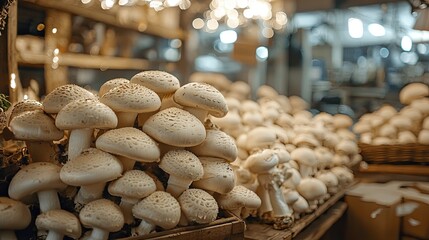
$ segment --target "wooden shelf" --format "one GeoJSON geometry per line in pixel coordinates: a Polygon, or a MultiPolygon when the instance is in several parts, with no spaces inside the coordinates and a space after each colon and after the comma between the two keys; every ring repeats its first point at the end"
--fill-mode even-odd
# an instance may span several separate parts
{"type": "MultiPolygon", "coordinates": [[[[123,70],[128,69],[143,70],[149,68],[149,61],[141,59],[135,59],[116,57],[101,56],[81,54],[67,53],[61,53],[59,56],[59,62],[58,62],[60,66],[66,66],[84,68],[95,68],[108,69],[118,69],[123,70]]],[[[20,53],[17,55],[18,63],[23,64],[34,64],[32,65],[51,64],[53,60],[47,56],[43,54],[24,53],[20,53]]]]}
{"type": "Polygon", "coordinates": [[[99,7],[99,4],[91,4],[83,5],[80,1],[70,0],[26,0],[24,1],[29,2],[41,7],[53,9],[58,10],[85,17],[108,24],[114,26],[146,33],[157,36],[170,39],[178,38],[179,39],[185,39],[186,35],[182,29],[174,29],[166,27],[158,23],[152,21],[149,18],[146,23],[140,23],[134,22],[130,23],[126,23],[118,21],[118,8],[113,8],[109,10],[104,10],[99,7]]]}
{"type": "MultiPolygon", "coordinates": [[[[283,230],[275,230],[271,225],[259,223],[247,223],[247,228],[244,234],[246,240],[252,240],[260,239],[271,240],[283,240],[300,239],[300,233],[311,226],[316,223],[317,219],[330,209],[333,205],[337,204],[344,195],[347,189],[357,182],[353,182],[353,183],[346,187],[341,190],[333,196],[327,200],[324,204],[320,205],[315,211],[309,214],[304,216],[300,219],[295,222],[293,226],[289,229],[283,230]]],[[[338,218],[341,217],[340,213],[345,213],[345,206],[338,206],[339,209],[335,216],[338,218]]],[[[328,230],[331,225],[336,222],[331,220],[331,221],[323,223],[324,228],[325,231],[328,230]],[[327,223],[331,223],[330,225],[327,223]]],[[[305,239],[309,239],[309,238],[302,238],[305,239]]],[[[332,211],[336,212],[337,210],[332,211]]],[[[310,238],[313,239],[317,238],[310,238]]]]}
{"type": "Polygon", "coordinates": [[[403,165],[383,164],[361,164],[359,171],[363,173],[388,173],[399,174],[418,175],[429,176],[429,166],[423,165],[403,165]]]}

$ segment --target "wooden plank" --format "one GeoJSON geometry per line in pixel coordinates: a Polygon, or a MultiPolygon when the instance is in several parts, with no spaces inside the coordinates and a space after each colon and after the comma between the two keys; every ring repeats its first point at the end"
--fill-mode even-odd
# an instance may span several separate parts
{"type": "Polygon", "coordinates": [[[291,240],[292,238],[292,234],[290,231],[284,230],[277,230],[273,229],[272,225],[265,224],[259,223],[248,223],[246,224],[247,228],[244,234],[244,239],[249,240],[258,240],[262,239],[267,240],[291,240]]]}
{"type": "Polygon", "coordinates": [[[429,176],[429,166],[423,165],[402,165],[382,164],[361,164],[359,171],[363,173],[386,173],[401,174],[416,175],[429,176]]]}
{"type": "Polygon", "coordinates": [[[20,98],[21,100],[23,95],[22,92],[22,87],[18,71],[18,64],[17,62],[15,42],[16,42],[17,32],[18,5],[18,1],[14,1],[10,6],[9,10],[8,19],[7,45],[8,47],[8,68],[9,76],[6,78],[10,84],[13,75],[16,85],[15,89],[9,86],[9,99],[12,104],[16,103],[20,98]]]}
{"type": "MultiPolygon", "coordinates": [[[[67,12],[85,17],[108,24],[114,26],[132,30],[146,33],[165,38],[173,39],[174,38],[185,39],[186,35],[184,31],[180,29],[172,29],[152,22],[144,23],[125,23],[118,21],[117,12],[117,8],[110,9],[109,11],[101,9],[97,4],[90,5],[90,4],[83,6],[80,1],[70,0],[58,0],[54,1],[50,0],[27,0],[25,1],[30,2],[42,7],[54,9],[67,12]]],[[[142,12],[143,16],[146,12],[142,12]]],[[[140,7],[139,5],[134,7],[140,7]]]]}
{"type": "MultiPolygon", "coordinates": [[[[78,67],[83,68],[92,68],[115,69],[128,69],[143,70],[149,68],[150,63],[146,60],[142,59],[134,59],[118,57],[114,57],[91,55],[82,54],[66,53],[59,53],[59,65],[66,66],[78,67]]],[[[51,62],[50,58],[43,54],[19,53],[18,56],[18,62],[24,64],[50,64],[51,62]]]]}
{"type": "Polygon", "coordinates": [[[309,226],[303,231],[293,239],[300,240],[316,240],[321,238],[331,227],[334,224],[342,217],[345,212],[347,208],[347,204],[344,202],[336,202],[327,212],[323,214],[317,219],[309,226]]]}

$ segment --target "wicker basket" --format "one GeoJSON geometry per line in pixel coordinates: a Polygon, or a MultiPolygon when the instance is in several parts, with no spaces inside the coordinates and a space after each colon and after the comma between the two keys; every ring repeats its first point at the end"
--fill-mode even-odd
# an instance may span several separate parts
{"type": "Polygon", "coordinates": [[[429,163],[429,145],[416,144],[394,145],[371,145],[367,144],[359,143],[359,147],[361,150],[361,154],[363,158],[363,161],[370,163],[408,163],[429,163]]]}

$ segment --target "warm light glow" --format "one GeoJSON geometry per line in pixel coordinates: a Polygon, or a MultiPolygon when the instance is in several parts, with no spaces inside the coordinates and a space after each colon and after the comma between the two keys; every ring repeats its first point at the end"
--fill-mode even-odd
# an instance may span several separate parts
{"type": "Polygon", "coordinates": [[[220,37],[221,42],[225,44],[230,44],[236,42],[237,38],[237,33],[233,30],[226,30],[222,32],[221,32],[219,37],[220,37]]]}
{"type": "Polygon", "coordinates": [[[348,21],[348,29],[349,35],[353,38],[362,38],[363,36],[363,24],[361,20],[356,18],[349,18],[348,21]]]}
{"type": "Polygon", "coordinates": [[[401,40],[401,48],[405,51],[410,51],[412,48],[412,41],[410,37],[408,36],[403,36],[401,40]]]}
{"type": "Polygon", "coordinates": [[[212,30],[216,30],[219,26],[218,22],[214,19],[211,19],[207,21],[207,27],[208,29],[214,31],[212,30]]]}
{"type": "Polygon", "coordinates": [[[262,35],[266,38],[272,38],[274,35],[274,31],[270,28],[264,28],[262,31],[262,35]]]}
{"type": "Polygon", "coordinates": [[[89,4],[92,0],[82,0],[80,1],[84,4],[89,4]]]}
{"type": "Polygon", "coordinates": [[[57,28],[53,28],[52,31],[53,34],[56,34],[57,32],[57,28]]]}
{"type": "Polygon", "coordinates": [[[59,49],[57,48],[55,48],[53,52],[55,54],[53,55],[58,55],[59,53],[59,49]]]}
{"type": "Polygon", "coordinates": [[[204,27],[204,20],[201,19],[201,18],[197,18],[193,20],[192,25],[194,28],[195,29],[200,29],[204,27]]]}
{"type": "Polygon", "coordinates": [[[182,45],[182,41],[179,39],[172,39],[170,42],[170,47],[175,48],[180,48],[182,45]]]}
{"type": "Polygon", "coordinates": [[[24,94],[23,96],[23,100],[28,100],[29,98],[27,94],[24,94]]]}
{"type": "Polygon", "coordinates": [[[166,0],[164,3],[164,5],[168,7],[172,7],[179,6],[179,5],[181,2],[181,0],[166,0]]]}
{"type": "Polygon", "coordinates": [[[45,25],[43,23],[39,23],[37,26],[37,30],[40,31],[44,30],[45,29],[45,25]]]}
{"type": "Polygon", "coordinates": [[[119,0],[118,4],[121,6],[124,6],[128,4],[129,2],[129,0],[119,0]]]}
{"type": "Polygon", "coordinates": [[[115,0],[102,0],[101,5],[102,9],[106,9],[104,10],[110,9],[114,6],[115,2],[115,0]]]}
{"type": "Polygon", "coordinates": [[[287,14],[283,12],[277,12],[275,16],[275,20],[277,24],[281,25],[285,25],[288,21],[287,14]]]}
{"type": "Polygon", "coordinates": [[[10,76],[10,88],[15,89],[16,87],[16,76],[13,72],[10,76]]]}
{"type": "Polygon", "coordinates": [[[236,28],[238,27],[240,23],[239,19],[235,18],[229,18],[227,21],[227,26],[231,28],[236,28]]]}
{"type": "Polygon", "coordinates": [[[56,55],[55,58],[54,56],[52,60],[53,62],[54,63],[58,63],[59,59],[58,55],[57,57],[56,55]]]}
{"type": "Polygon", "coordinates": [[[376,23],[372,23],[374,24],[369,24],[368,27],[368,31],[374,36],[379,37],[384,36],[386,32],[384,26],[381,25],[376,23]]]}

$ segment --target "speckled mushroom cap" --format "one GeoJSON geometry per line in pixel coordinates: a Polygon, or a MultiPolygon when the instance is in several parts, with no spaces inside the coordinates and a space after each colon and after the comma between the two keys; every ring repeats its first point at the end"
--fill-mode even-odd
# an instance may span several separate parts
{"type": "Polygon", "coordinates": [[[256,193],[241,185],[238,185],[233,188],[233,190],[228,193],[221,195],[216,195],[216,199],[218,204],[221,209],[229,210],[233,210],[242,207],[250,209],[255,209],[259,208],[261,204],[261,200],[256,193]]]}
{"type": "Polygon", "coordinates": [[[182,86],[175,92],[174,97],[174,101],[183,106],[199,108],[208,111],[208,113],[215,117],[223,117],[227,114],[228,110],[227,104],[225,99],[221,92],[211,85],[204,83],[192,82],[182,86]]]}
{"type": "Polygon", "coordinates": [[[122,163],[113,155],[98,149],[94,148],[88,148],[75,158],[71,161],[69,161],[61,168],[60,175],[61,180],[69,185],[76,186],[81,186],[90,185],[102,182],[107,182],[115,179],[121,176],[123,170],[122,163]]]}
{"type": "Polygon", "coordinates": [[[106,199],[98,199],[87,204],[82,208],[79,214],[80,220],[84,227],[91,228],[97,228],[102,229],[109,232],[114,232],[118,231],[123,227],[124,223],[124,217],[122,212],[118,205],[110,200],[106,199]]]}
{"type": "Polygon", "coordinates": [[[12,179],[9,186],[8,192],[9,196],[13,199],[20,200],[27,196],[31,195],[37,192],[41,191],[54,189],[61,190],[65,189],[68,186],[60,180],[60,171],[61,167],[55,164],[48,162],[34,162],[20,169],[12,179]]]}
{"type": "Polygon", "coordinates": [[[152,193],[156,191],[156,185],[153,179],[147,174],[143,171],[139,170],[130,170],[125,172],[123,176],[111,182],[108,187],[108,191],[111,195],[116,196],[134,199],[140,199],[146,197],[152,193]]]}
{"type": "Polygon", "coordinates": [[[7,197],[0,197],[0,230],[17,230],[24,229],[30,224],[31,220],[31,214],[29,209],[26,205],[19,201],[17,201],[7,197]]]}
{"type": "Polygon", "coordinates": [[[314,151],[308,148],[304,147],[300,147],[298,148],[297,148],[291,152],[291,156],[292,160],[296,161],[299,165],[304,165],[315,166],[317,163],[317,159],[315,154],[314,151]]]}
{"type": "Polygon", "coordinates": [[[9,122],[15,117],[24,112],[30,111],[37,110],[43,111],[43,108],[42,103],[36,100],[28,99],[29,100],[24,100],[19,102],[14,105],[10,114],[9,118],[9,122]]]}
{"type": "Polygon", "coordinates": [[[14,135],[16,139],[24,140],[41,141],[49,141],[60,140],[64,136],[64,132],[58,129],[55,125],[54,119],[49,116],[42,111],[27,111],[20,114],[13,118],[10,123],[9,126],[14,135]]]}
{"type": "Polygon", "coordinates": [[[54,114],[59,112],[64,106],[73,101],[79,99],[87,99],[85,98],[95,99],[96,97],[93,93],[79,86],[72,84],[68,84],[57,87],[54,90],[47,94],[42,103],[45,112],[54,114]]]}
{"type": "Polygon", "coordinates": [[[182,212],[186,218],[190,222],[194,222],[200,224],[204,224],[212,222],[216,220],[218,212],[219,212],[218,205],[214,197],[202,189],[198,189],[194,188],[195,189],[187,189],[180,195],[178,199],[182,212]]]}
{"type": "Polygon", "coordinates": [[[167,72],[156,70],[150,70],[148,71],[144,71],[139,73],[135,75],[131,78],[130,82],[138,84],[146,87],[152,90],[158,94],[167,94],[175,92],[180,86],[180,81],[173,75],[167,72]]]}
{"type": "Polygon", "coordinates": [[[195,146],[188,149],[198,156],[205,156],[221,158],[229,162],[234,161],[237,157],[238,152],[237,147],[233,138],[226,133],[220,130],[216,129],[208,129],[206,132],[206,137],[204,141],[200,144],[195,146]]]}
{"type": "Polygon", "coordinates": [[[74,239],[79,238],[82,232],[81,225],[79,220],[74,214],[64,210],[60,209],[53,209],[55,210],[50,210],[41,214],[37,216],[35,223],[38,230],[53,231],[70,237],[74,239]]]}
{"type": "Polygon", "coordinates": [[[251,130],[247,133],[247,137],[246,148],[248,150],[266,148],[272,145],[273,145],[277,138],[277,135],[274,129],[266,127],[256,127],[251,130]]]}
{"type": "Polygon", "coordinates": [[[106,132],[97,138],[96,143],[97,148],[110,153],[118,155],[124,156],[131,159],[142,162],[155,162],[159,161],[160,157],[160,150],[157,143],[150,137],[145,133],[137,128],[129,127],[122,127],[124,128],[113,129],[106,132]]]}
{"type": "Polygon", "coordinates": [[[68,129],[93,128],[105,129],[114,128],[117,126],[118,120],[113,110],[104,104],[100,102],[96,99],[79,99],[69,103],[59,111],[56,118],[55,123],[58,128],[63,130],[68,129]]]}
{"type": "Polygon", "coordinates": [[[278,165],[279,161],[278,157],[273,150],[269,149],[264,149],[264,150],[256,152],[252,154],[246,159],[244,163],[244,167],[248,169],[250,172],[258,174],[259,173],[265,173],[272,169],[274,167],[278,165]]]}
{"type": "Polygon", "coordinates": [[[206,131],[204,125],[192,114],[184,110],[175,107],[171,107],[160,111],[150,117],[143,125],[143,131],[153,138],[158,141],[172,146],[185,147],[189,147],[197,145],[203,142],[206,137],[206,131]]]}
{"type": "Polygon", "coordinates": [[[131,84],[122,85],[115,87],[111,89],[100,97],[100,101],[108,106],[116,112],[133,112],[137,113],[150,112],[158,110],[161,105],[161,101],[159,97],[155,92],[148,88],[138,84],[130,83],[131,84]]]}
{"type": "Polygon", "coordinates": [[[224,194],[232,190],[235,185],[235,177],[234,172],[229,163],[223,160],[218,158],[204,157],[199,157],[204,170],[204,174],[201,179],[192,183],[192,186],[198,188],[219,193],[224,194]]]}
{"type": "Polygon", "coordinates": [[[103,96],[103,95],[111,89],[116,87],[119,86],[126,85],[130,83],[130,80],[129,80],[125,78],[116,78],[109,80],[102,84],[99,89],[98,94],[99,97],[103,96]]]}
{"type": "Polygon", "coordinates": [[[166,192],[162,191],[156,191],[144,199],[143,199],[132,207],[133,216],[139,219],[143,219],[148,222],[161,227],[164,229],[170,229],[175,227],[178,223],[180,219],[181,212],[180,206],[177,200],[170,194],[166,192]]]}
{"type": "Polygon", "coordinates": [[[164,154],[158,166],[167,173],[171,175],[177,176],[181,178],[188,179],[194,181],[201,179],[203,175],[203,167],[198,157],[191,152],[186,150],[171,150],[164,154]]]}

